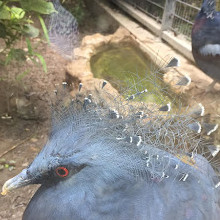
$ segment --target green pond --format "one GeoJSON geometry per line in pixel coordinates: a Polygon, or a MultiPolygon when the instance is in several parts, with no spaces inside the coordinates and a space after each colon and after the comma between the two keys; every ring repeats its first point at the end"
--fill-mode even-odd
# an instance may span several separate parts
{"type": "Polygon", "coordinates": [[[162,82],[162,73],[155,74],[155,72],[158,68],[145,55],[141,50],[131,45],[124,45],[120,46],[111,46],[98,53],[91,58],[91,69],[95,77],[104,79],[110,82],[119,92],[125,96],[128,96],[147,89],[148,91],[142,98],[143,101],[150,102],[155,102],[159,103],[164,102],[171,102],[172,94],[169,94],[165,91],[168,86],[162,82]],[[126,93],[123,92],[126,91],[126,93]]]}

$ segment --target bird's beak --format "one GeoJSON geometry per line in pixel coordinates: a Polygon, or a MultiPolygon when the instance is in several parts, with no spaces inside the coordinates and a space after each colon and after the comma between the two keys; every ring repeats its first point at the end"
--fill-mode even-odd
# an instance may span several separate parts
{"type": "Polygon", "coordinates": [[[2,190],[1,194],[4,195],[5,195],[10,191],[17,188],[25,186],[29,184],[30,184],[31,180],[32,179],[28,178],[27,173],[27,169],[23,169],[21,173],[5,182],[2,188],[2,190]]]}

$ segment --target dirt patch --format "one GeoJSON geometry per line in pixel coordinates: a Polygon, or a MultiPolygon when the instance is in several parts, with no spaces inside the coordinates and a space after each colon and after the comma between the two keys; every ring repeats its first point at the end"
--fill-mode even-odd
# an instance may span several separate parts
{"type": "MultiPolygon", "coordinates": [[[[2,157],[0,157],[6,159],[6,163],[11,160],[15,161],[15,169],[11,171],[7,168],[0,171],[1,175],[0,185],[2,186],[6,180],[16,175],[30,163],[38,153],[43,145],[45,144],[47,137],[48,130],[48,126],[45,122],[41,123],[37,121],[22,120],[15,118],[12,120],[4,121],[0,120],[0,133],[1,131],[0,140],[0,153],[2,154],[7,151],[9,152],[2,157]],[[14,147],[16,147],[15,149],[10,151],[14,147]]],[[[29,187],[15,191],[4,197],[0,195],[0,219],[21,219],[24,210],[29,200],[37,189],[37,186],[29,186],[29,187]]]]}
{"type": "MultiPolygon", "coordinates": [[[[15,62],[11,65],[5,67],[1,67],[0,72],[0,76],[4,78],[0,83],[0,151],[1,159],[4,158],[7,164],[11,160],[15,161],[15,169],[11,171],[7,168],[0,170],[1,176],[0,185],[2,186],[5,181],[17,174],[30,163],[40,150],[46,141],[50,123],[50,106],[49,108],[50,99],[56,83],[60,83],[65,80],[65,67],[66,61],[54,52],[46,48],[46,44],[42,42],[36,42],[33,40],[32,45],[39,43],[38,50],[44,57],[47,63],[48,73],[44,73],[41,66],[38,66],[29,61],[22,63],[15,62]],[[15,79],[18,74],[22,73],[27,70],[30,72],[20,81],[15,79]],[[6,117],[6,112],[12,119],[6,117]]],[[[5,197],[0,196],[0,219],[21,219],[22,214],[27,204],[37,187],[35,185],[12,193],[5,197]]]]}

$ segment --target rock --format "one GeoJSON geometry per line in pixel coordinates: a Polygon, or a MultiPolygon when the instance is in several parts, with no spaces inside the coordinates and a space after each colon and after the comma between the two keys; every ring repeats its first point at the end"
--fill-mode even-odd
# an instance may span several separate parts
{"type": "Polygon", "coordinates": [[[98,31],[101,32],[105,32],[103,33],[107,32],[106,33],[112,30],[113,29],[112,24],[112,19],[108,16],[105,14],[101,14],[97,19],[97,23],[96,21],[98,31]]]}
{"type": "Polygon", "coordinates": [[[90,45],[88,46],[93,46],[97,48],[98,47],[104,46],[105,44],[109,43],[109,39],[110,41],[109,37],[106,37],[98,33],[96,34],[87,36],[83,38],[81,46],[84,47],[90,45]]]}
{"type": "Polygon", "coordinates": [[[95,49],[92,47],[82,47],[80,48],[76,48],[74,51],[74,52],[75,59],[78,59],[82,57],[83,58],[90,59],[93,54],[94,56],[95,49]]]}
{"type": "Polygon", "coordinates": [[[15,169],[15,167],[13,166],[9,166],[8,170],[11,171],[15,169]]]}
{"type": "Polygon", "coordinates": [[[39,140],[37,138],[31,138],[31,142],[35,143],[39,140]]]}
{"type": "Polygon", "coordinates": [[[118,44],[128,42],[132,42],[132,38],[130,32],[124,28],[122,27],[120,27],[112,36],[110,40],[110,43],[114,44],[118,44]]]}
{"type": "Polygon", "coordinates": [[[16,98],[16,105],[17,113],[21,118],[29,120],[30,119],[37,119],[39,115],[38,112],[37,107],[35,107],[33,102],[25,97],[24,96],[22,97],[16,98]]]}
{"type": "Polygon", "coordinates": [[[6,163],[6,159],[4,158],[0,158],[0,164],[3,165],[6,163]]]}
{"type": "Polygon", "coordinates": [[[24,164],[23,162],[22,167],[26,167],[30,164],[27,162],[25,163],[24,164]]]}
{"type": "Polygon", "coordinates": [[[68,74],[72,75],[73,76],[78,78],[79,80],[90,79],[94,76],[93,75],[91,72],[90,67],[90,63],[88,59],[78,59],[80,60],[75,60],[67,65],[66,69],[68,74]]]}
{"type": "Polygon", "coordinates": [[[12,160],[11,160],[8,162],[9,166],[14,166],[16,163],[16,161],[12,160]]]}
{"type": "MultiPolygon", "coordinates": [[[[103,100],[112,102],[112,96],[118,96],[119,94],[116,89],[113,88],[109,82],[105,87],[105,92],[100,92],[101,87],[104,79],[99,79],[93,78],[93,76],[90,65],[90,61],[92,56],[108,47],[111,44],[121,44],[129,42],[133,43],[131,35],[127,30],[120,26],[114,34],[106,36],[102,35],[98,33],[90,36],[85,36],[83,39],[80,47],[74,50],[75,59],[71,63],[67,64],[66,70],[67,74],[67,79],[71,79],[71,83],[80,84],[78,83],[83,83],[83,89],[80,93],[86,92],[85,96],[91,93],[93,95],[103,100]]],[[[107,28],[108,24],[102,22],[98,25],[103,25],[103,28],[107,28]]],[[[74,96],[74,90],[72,93],[74,96]]]]}

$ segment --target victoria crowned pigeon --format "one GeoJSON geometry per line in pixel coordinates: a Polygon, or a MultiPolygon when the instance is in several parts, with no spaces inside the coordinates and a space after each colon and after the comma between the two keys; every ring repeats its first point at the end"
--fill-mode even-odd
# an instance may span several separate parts
{"type": "MultiPolygon", "coordinates": [[[[152,81],[155,86],[155,91],[149,91],[145,88],[138,90],[140,82],[133,82],[133,88],[128,90],[127,95],[122,97],[113,95],[107,93],[108,82],[104,81],[100,88],[101,95],[98,99],[90,94],[83,97],[83,83],[79,85],[78,95],[68,100],[53,103],[52,130],[48,142],[30,165],[19,174],[4,184],[2,194],[6,194],[10,190],[32,184],[42,184],[24,211],[23,220],[137,220],[218,220],[220,215],[220,184],[217,175],[209,161],[213,159],[219,151],[218,147],[210,146],[197,136],[201,129],[201,124],[191,117],[193,115],[202,116],[205,108],[200,104],[185,115],[179,111],[172,113],[171,103],[166,103],[158,93],[158,98],[161,103],[147,103],[140,99],[153,93],[157,94],[159,87],[152,81]],[[205,159],[206,155],[210,160],[205,159]]],[[[64,99],[64,95],[59,90],[55,93],[64,99]]]]}
{"type": "Polygon", "coordinates": [[[215,11],[215,7],[216,5],[215,0],[203,0],[202,8],[201,9],[195,20],[192,31],[192,51],[195,61],[198,66],[202,71],[213,79],[213,81],[208,87],[207,91],[211,91],[216,83],[220,81],[220,70],[219,72],[220,66],[220,13],[215,11]]]}
{"type": "MultiPolygon", "coordinates": [[[[201,131],[201,124],[192,118],[204,115],[204,107],[200,104],[191,110],[185,113],[181,110],[172,112],[173,103],[167,101],[158,93],[165,90],[155,83],[154,79],[159,77],[159,73],[150,75],[146,80],[154,85],[156,91],[150,91],[146,88],[141,86],[143,80],[134,81],[128,90],[121,95],[113,95],[107,92],[108,82],[104,81],[100,86],[99,95],[83,95],[83,83],[79,85],[78,94],[73,98],[67,99],[65,95],[59,90],[55,92],[57,99],[53,105],[52,127],[48,142],[30,165],[19,174],[5,183],[1,192],[5,195],[8,191],[31,184],[41,184],[25,210],[22,220],[143,220],[218,220],[220,215],[220,183],[217,175],[218,169],[209,162],[214,161],[220,149],[218,147],[206,144],[198,135],[201,131]],[[157,103],[148,103],[144,101],[146,96],[150,96],[154,92],[157,96],[157,103]]],[[[51,18],[51,28],[49,32],[52,43],[66,53],[71,55],[72,51],[67,46],[63,46],[62,37],[67,38],[63,45],[68,45],[70,35],[76,36],[76,23],[73,17],[70,23],[54,13],[51,18]],[[62,19],[61,23],[54,28],[56,18],[62,19]],[[72,33],[66,32],[65,24],[73,29],[72,33]]],[[[165,67],[170,68],[177,63],[177,59],[173,59],[165,67]]],[[[178,85],[183,86],[187,85],[189,80],[184,77],[178,85]]],[[[57,12],[60,6],[59,1],[53,1],[57,12]]],[[[66,88],[66,83],[62,84],[66,88]]]]}

